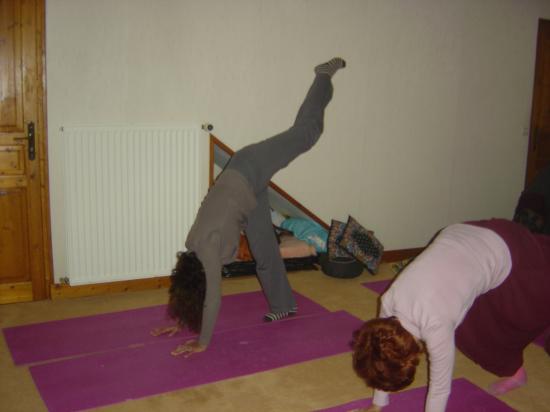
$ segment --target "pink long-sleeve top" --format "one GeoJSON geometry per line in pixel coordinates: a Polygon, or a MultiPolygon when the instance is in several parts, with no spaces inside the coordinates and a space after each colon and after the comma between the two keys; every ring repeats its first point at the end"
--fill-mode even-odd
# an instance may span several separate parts
{"type": "MultiPolygon", "coordinates": [[[[451,386],[455,355],[454,332],[477,297],[500,285],[510,273],[512,264],[509,250],[503,239],[491,230],[467,224],[455,224],[444,229],[426,250],[407,266],[381,298],[380,317],[396,316],[404,328],[415,337],[425,343],[429,359],[429,389],[425,408],[425,412],[441,412],[445,410],[451,386]]],[[[375,389],[373,402],[377,405],[384,406],[389,403],[389,394],[375,389]]]]}

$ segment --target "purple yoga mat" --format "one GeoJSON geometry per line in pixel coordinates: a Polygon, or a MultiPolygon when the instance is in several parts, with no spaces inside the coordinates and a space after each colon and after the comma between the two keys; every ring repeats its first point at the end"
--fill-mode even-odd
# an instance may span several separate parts
{"type": "Polygon", "coordinates": [[[381,280],[379,281],[362,283],[363,286],[366,287],[371,290],[378,294],[381,294],[386,291],[392,281],[393,280],[381,280]]]}
{"type": "MultiPolygon", "coordinates": [[[[150,331],[157,327],[170,324],[166,317],[166,305],[161,305],[137,309],[83,317],[5,328],[3,332],[15,364],[20,365],[116,349],[150,342],[160,339],[150,335],[150,331]]],[[[266,300],[262,292],[250,292],[222,297],[222,305],[216,327],[216,331],[227,330],[259,324],[263,322],[263,315],[268,308],[266,300]]],[[[299,309],[298,316],[305,316],[328,311],[321,306],[300,294],[295,294],[299,309]]],[[[180,339],[186,336],[194,336],[191,332],[185,330],[170,339],[180,339]]]]}
{"type": "Polygon", "coordinates": [[[29,367],[31,373],[48,410],[55,412],[81,410],[143,397],[259,372],[349,351],[349,343],[352,332],[363,322],[345,312],[341,311],[290,319],[278,322],[260,324],[247,328],[215,333],[208,350],[187,358],[170,356],[170,352],[174,347],[175,341],[159,341],[140,347],[123,349],[29,367]]]}
{"type": "Polygon", "coordinates": [[[550,328],[549,328],[544,332],[536,339],[535,339],[534,343],[539,346],[544,347],[546,339],[549,338],[550,338],[550,328]]]}
{"type": "MultiPolygon", "coordinates": [[[[509,412],[515,410],[500,400],[494,397],[465,379],[461,378],[453,380],[452,385],[452,391],[447,405],[446,412],[509,412]]],[[[424,404],[427,391],[427,387],[408,390],[390,395],[390,404],[382,409],[385,412],[420,412],[424,410],[424,404]]],[[[355,401],[342,405],[318,411],[319,412],[342,412],[370,406],[372,402],[370,398],[355,401]]]]}

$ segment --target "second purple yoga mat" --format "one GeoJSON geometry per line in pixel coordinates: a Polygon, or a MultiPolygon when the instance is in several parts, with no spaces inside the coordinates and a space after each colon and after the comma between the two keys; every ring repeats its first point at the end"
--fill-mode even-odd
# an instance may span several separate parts
{"type": "Polygon", "coordinates": [[[550,339],[550,328],[549,328],[539,336],[534,342],[537,345],[543,347],[545,346],[546,339],[550,339]]]}
{"type": "MultiPolygon", "coordinates": [[[[447,405],[446,412],[513,412],[515,410],[506,404],[465,379],[455,379],[452,383],[452,391],[447,405]]],[[[382,409],[385,412],[423,412],[427,388],[423,387],[409,390],[390,395],[390,404],[382,409]]],[[[370,398],[354,401],[349,403],[318,411],[319,412],[345,412],[360,408],[365,408],[371,405],[372,401],[370,398]]]]}
{"type": "Polygon", "coordinates": [[[143,397],[268,370],[296,363],[333,355],[348,351],[352,332],[361,325],[361,321],[345,312],[334,312],[264,324],[247,328],[216,333],[207,351],[187,358],[170,356],[170,351],[174,349],[175,341],[160,341],[136,348],[129,348],[34,366],[30,370],[38,389],[49,410],[56,412],[81,410],[143,397]]]}
{"type": "MultiPolygon", "coordinates": [[[[15,364],[20,365],[116,349],[149,342],[159,339],[150,335],[151,329],[171,323],[166,318],[166,305],[162,305],[84,317],[5,328],[3,332],[15,364]],[[36,344],[38,338],[41,345],[36,344]]],[[[217,325],[215,330],[225,330],[240,327],[245,327],[261,323],[263,315],[267,309],[266,299],[260,291],[224,296],[217,325]]],[[[328,311],[321,306],[300,294],[295,294],[299,309],[298,317],[328,311]]],[[[193,335],[188,331],[183,331],[172,338],[175,339],[193,335]]]]}
{"type": "Polygon", "coordinates": [[[368,282],[362,283],[363,286],[369,289],[378,294],[381,294],[386,291],[390,284],[392,280],[379,280],[381,281],[368,282]]]}

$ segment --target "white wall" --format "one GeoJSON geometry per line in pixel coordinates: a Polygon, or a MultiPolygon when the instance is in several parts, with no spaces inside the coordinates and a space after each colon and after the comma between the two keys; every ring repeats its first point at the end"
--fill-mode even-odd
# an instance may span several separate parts
{"type": "Polygon", "coordinates": [[[277,175],[274,181],[326,221],[353,216],[376,233],[388,250],[422,246],[438,228],[453,222],[490,217],[511,217],[524,179],[538,18],[550,18],[550,2],[541,0],[170,0],[47,0],[47,80],[54,251],[59,261],[63,236],[59,160],[59,126],[75,124],[165,124],[214,123],[214,133],[234,150],[288,128],[313,76],[314,65],[336,55],[346,58],[349,67],[334,76],[335,96],[327,111],[325,133],[314,148],[277,175]]]}

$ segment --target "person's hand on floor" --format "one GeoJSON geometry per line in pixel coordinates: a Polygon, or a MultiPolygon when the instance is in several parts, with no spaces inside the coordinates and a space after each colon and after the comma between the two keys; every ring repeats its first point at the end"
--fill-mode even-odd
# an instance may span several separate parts
{"type": "Polygon", "coordinates": [[[168,335],[168,337],[170,337],[179,332],[182,329],[178,326],[170,326],[166,327],[162,327],[156,328],[151,331],[151,335],[153,336],[168,335]]]}
{"type": "Polygon", "coordinates": [[[194,340],[190,340],[179,346],[170,353],[174,356],[178,356],[183,354],[185,358],[190,356],[195,353],[202,352],[206,350],[206,346],[201,345],[198,341],[194,340]]]}

